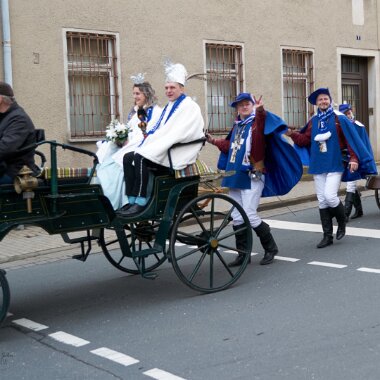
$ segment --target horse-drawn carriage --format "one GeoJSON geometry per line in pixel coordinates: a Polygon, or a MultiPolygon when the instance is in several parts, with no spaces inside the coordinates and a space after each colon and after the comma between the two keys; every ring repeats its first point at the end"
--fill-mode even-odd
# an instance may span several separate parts
{"type": "MultiPolygon", "coordinates": [[[[252,243],[252,232],[248,218],[243,208],[227,195],[213,191],[212,181],[221,175],[217,174],[203,176],[191,170],[189,176],[178,178],[174,175],[159,176],[152,174],[152,189],[149,203],[142,213],[126,217],[114,211],[108,199],[103,194],[101,186],[93,181],[97,163],[97,156],[89,151],[65,144],[44,140],[34,144],[33,149],[43,145],[50,145],[50,170],[44,169],[45,176],[37,178],[31,177],[28,171],[21,173],[16,179],[14,185],[0,185],[0,241],[13,229],[20,225],[37,225],[50,234],[60,234],[67,243],[80,244],[81,253],[73,257],[84,262],[88,258],[94,241],[99,244],[105,256],[113,266],[129,274],[140,274],[143,278],[154,279],[157,275],[156,269],[167,260],[171,263],[175,272],[180,280],[193,289],[206,293],[220,291],[235,283],[246,268],[251,253],[252,243]],[[60,178],[57,162],[57,148],[67,149],[93,157],[93,165],[88,174],[69,178],[60,178]],[[247,248],[245,252],[236,249],[235,236],[243,232],[247,234],[247,248]],[[240,213],[245,222],[239,230],[233,230],[231,213],[235,210],[240,213]],[[240,266],[231,268],[227,265],[237,253],[245,254],[245,259],[240,266]],[[70,233],[79,231],[84,234],[79,237],[69,237],[70,233]],[[207,190],[202,193],[199,191],[202,186],[207,190]]],[[[0,273],[0,323],[6,316],[10,301],[9,287],[3,269],[0,273]]]]}

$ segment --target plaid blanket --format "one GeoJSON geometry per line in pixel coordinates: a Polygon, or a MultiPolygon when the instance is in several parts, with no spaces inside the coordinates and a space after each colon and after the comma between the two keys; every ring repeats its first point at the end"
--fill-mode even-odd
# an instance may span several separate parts
{"type": "MultiPolygon", "coordinates": [[[[64,168],[57,168],[57,177],[60,178],[70,178],[85,177],[89,177],[89,176],[91,172],[92,168],[72,168],[66,167],[64,168]]],[[[43,172],[42,171],[41,176],[42,178],[49,179],[51,178],[51,168],[44,167],[43,172]]],[[[96,175],[96,171],[94,175],[95,177],[96,175]]]]}
{"type": "Polygon", "coordinates": [[[206,165],[206,163],[198,159],[197,159],[195,163],[189,165],[183,169],[179,170],[175,170],[175,177],[176,179],[194,176],[201,176],[213,174],[216,174],[216,171],[206,165]]]}

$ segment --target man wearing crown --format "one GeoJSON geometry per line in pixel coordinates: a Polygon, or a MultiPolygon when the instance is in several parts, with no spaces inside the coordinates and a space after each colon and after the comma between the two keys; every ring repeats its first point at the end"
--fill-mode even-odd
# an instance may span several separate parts
{"type": "MultiPolygon", "coordinates": [[[[204,137],[203,127],[204,123],[199,106],[185,93],[185,85],[187,72],[184,66],[178,63],[174,64],[168,63],[165,69],[166,76],[165,93],[169,101],[164,108],[158,121],[148,132],[146,136],[134,152],[127,153],[124,157],[123,162],[126,190],[129,202],[129,207],[125,207],[119,212],[123,215],[132,215],[142,212],[148,203],[147,193],[147,187],[149,175],[149,168],[154,168],[159,172],[168,173],[170,165],[168,151],[174,144],[190,142],[204,137]]],[[[177,170],[182,169],[188,165],[194,163],[203,143],[198,143],[175,148],[171,152],[172,168],[177,170]]]]}

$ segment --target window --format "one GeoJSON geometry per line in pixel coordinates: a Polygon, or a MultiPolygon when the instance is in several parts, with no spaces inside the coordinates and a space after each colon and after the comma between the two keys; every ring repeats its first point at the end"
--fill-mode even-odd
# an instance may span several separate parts
{"type": "Polygon", "coordinates": [[[66,32],[69,98],[70,120],[70,129],[72,138],[90,138],[104,135],[105,128],[113,118],[119,118],[118,100],[119,100],[118,92],[117,59],[115,54],[116,50],[116,36],[103,34],[75,32],[66,32]]]}
{"type": "Polygon", "coordinates": [[[236,45],[216,44],[206,43],[206,62],[207,84],[207,99],[208,121],[208,130],[214,132],[225,132],[230,129],[235,117],[234,109],[229,106],[238,93],[243,90],[243,75],[242,52],[242,46],[236,45]]]}
{"type": "Polygon", "coordinates": [[[313,68],[312,53],[307,51],[293,50],[283,49],[283,92],[284,114],[285,120],[289,126],[299,128],[304,126],[309,118],[314,112],[313,106],[308,103],[307,96],[314,90],[313,73],[313,68]]]}

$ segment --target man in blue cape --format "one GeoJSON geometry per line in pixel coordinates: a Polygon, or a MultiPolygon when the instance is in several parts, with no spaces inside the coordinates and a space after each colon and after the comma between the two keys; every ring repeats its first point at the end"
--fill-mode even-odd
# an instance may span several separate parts
{"type": "MultiPolygon", "coordinates": [[[[240,93],[231,106],[237,109],[238,117],[226,139],[215,139],[210,134],[206,135],[208,142],[218,147],[221,153],[217,168],[235,172],[235,174],[224,178],[221,185],[229,188],[229,195],[241,205],[246,212],[252,227],[258,236],[265,251],[264,258],[260,261],[261,265],[270,264],[278,252],[278,248],[271,233],[269,225],[262,220],[257,213],[257,210],[261,197],[281,195],[288,193],[300,179],[303,171],[302,164],[293,147],[281,136],[287,129],[286,123],[280,118],[272,113],[264,110],[261,98],[257,101],[248,93],[240,93]]],[[[236,233],[236,247],[243,252],[246,245],[246,237],[244,233],[236,233]]],[[[241,216],[238,212],[233,212],[233,228],[237,232],[243,223],[241,216]]],[[[235,261],[231,262],[228,266],[239,266],[244,259],[244,254],[239,254],[235,261]]]]}
{"type": "Polygon", "coordinates": [[[355,174],[359,178],[363,178],[367,175],[376,173],[376,167],[372,153],[363,142],[354,126],[344,114],[333,109],[331,96],[328,88],[319,88],[308,97],[310,103],[317,106],[317,112],[300,132],[289,129],[286,133],[294,141],[296,149],[302,158],[303,164],[309,166],[308,172],[313,175],[319,206],[319,210],[323,233],[323,238],[316,247],[323,248],[333,244],[333,217],[335,217],[338,223],[336,239],[341,240],[345,235],[346,220],[344,207],[338,196],[338,191],[342,180],[346,181],[355,174]]]}
{"type": "MultiPolygon", "coordinates": [[[[361,200],[361,196],[357,188],[357,180],[362,178],[359,172],[351,173],[348,172],[345,178],[347,180],[346,185],[345,208],[346,222],[348,222],[353,207],[354,205],[355,211],[351,218],[354,219],[363,216],[363,210],[361,200]]],[[[367,149],[372,155],[372,150],[370,142],[364,124],[355,119],[355,117],[353,113],[351,104],[347,103],[339,105],[339,112],[342,112],[353,124],[355,128],[367,149]]]]}

